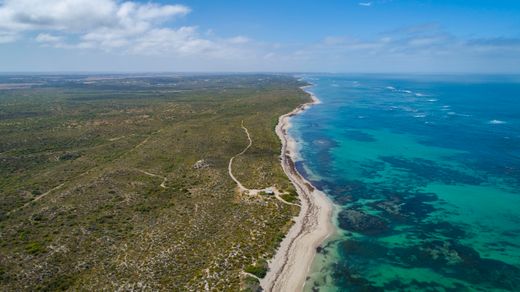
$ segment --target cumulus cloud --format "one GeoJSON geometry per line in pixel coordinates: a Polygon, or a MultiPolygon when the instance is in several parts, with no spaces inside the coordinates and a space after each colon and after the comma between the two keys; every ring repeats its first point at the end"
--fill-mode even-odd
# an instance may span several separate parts
{"type": "Polygon", "coordinates": [[[151,3],[143,4],[132,2],[120,2],[113,0],[48,0],[44,1],[34,0],[5,0],[0,5],[0,29],[12,31],[43,30],[58,30],[72,32],[85,32],[93,29],[138,26],[146,26],[177,16],[185,15],[190,12],[190,8],[180,5],[160,5],[151,3]]]}
{"type": "Polygon", "coordinates": [[[359,2],[358,5],[361,6],[368,7],[372,6],[373,3],[371,2],[359,2]]]}
{"type": "Polygon", "coordinates": [[[32,32],[39,32],[34,40],[46,46],[53,46],[59,48],[98,49],[106,51],[115,51],[127,54],[136,54],[149,55],[170,53],[180,56],[202,54],[223,57],[227,54],[232,54],[236,56],[236,50],[231,46],[249,42],[248,38],[240,36],[229,39],[210,38],[199,34],[196,27],[190,26],[172,27],[168,25],[171,21],[190,13],[190,8],[183,5],[164,5],[151,2],[141,3],[130,1],[124,2],[112,0],[6,0],[0,3],[0,43],[13,42],[28,35],[32,32]]]}
{"type": "Polygon", "coordinates": [[[41,33],[37,35],[38,36],[34,39],[38,42],[43,43],[58,43],[62,41],[63,39],[62,37],[53,35],[46,33],[41,33]]]}
{"type": "Polygon", "coordinates": [[[177,30],[164,28],[151,30],[145,35],[140,36],[137,40],[135,46],[131,50],[132,53],[141,54],[159,54],[173,51],[180,55],[192,55],[205,54],[216,56],[222,49],[219,44],[213,41],[198,37],[195,27],[183,27],[177,30]]]}

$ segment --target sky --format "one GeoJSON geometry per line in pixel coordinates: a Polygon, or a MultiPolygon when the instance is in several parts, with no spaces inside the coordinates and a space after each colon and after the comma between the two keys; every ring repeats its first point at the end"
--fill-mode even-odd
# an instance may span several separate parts
{"type": "Polygon", "coordinates": [[[174,1],[162,0],[130,1],[108,0],[0,0],[0,72],[320,72],[385,73],[520,73],[520,0],[363,0],[359,1],[343,0],[276,0],[194,0],[174,1]]]}

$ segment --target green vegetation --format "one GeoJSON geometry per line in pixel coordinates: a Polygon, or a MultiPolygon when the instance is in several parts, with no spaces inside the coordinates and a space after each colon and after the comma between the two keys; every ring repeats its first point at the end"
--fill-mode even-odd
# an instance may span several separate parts
{"type": "Polygon", "coordinates": [[[258,262],[253,265],[247,266],[244,271],[248,273],[252,274],[259,278],[263,278],[266,276],[268,269],[268,264],[266,260],[264,259],[260,259],[258,262]]]}
{"type": "Polygon", "coordinates": [[[243,277],[242,282],[243,284],[241,290],[243,292],[259,292],[263,291],[260,285],[260,283],[258,279],[252,276],[247,275],[243,277]]]}
{"type": "MultiPolygon", "coordinates": [[[[298,87],[303,84],[288,76],[255,75],[199,76],[50,76],[0,76],[0,82],[36,84],[29,88],[0,90],[0,221],[0,290],[109,290],[142,289],[177,291],[213,289],[218,290],[258,289],[257,279],[242,276],[241,272],[271,257],[280,240],[292,224],[291,219],[298,211],[297,207],[284,204],[272,196],[248,196],[239,194],[227,172],[229,158],[242,150],[248,142],[241,125],[242,120],[253,138],[253,147],[234,161],[233,173],[248,188],[274,186],[292,193],[294,189],[284,174],[279,161],[280,143],[273,130],[278,117],[307,100],[308,96],[298,87]]],[[[266,271],[259,270],[252,274],[261,275],[266,271]]]]}
{"type": "Polygon", "coordinates": [[[45,251],[44,247],[40,244],[36,242],[30,242],[26,247],[26,251],[30,254],[35,254],[42,253],[45,251]]]}
{"type": "Polygon", "coordinates": [[[288,192],[281,195],[281,198],[290,203],[297,203],[299,200],[298,195],[296,191],[296,190],[293,189],[288,192]]]}

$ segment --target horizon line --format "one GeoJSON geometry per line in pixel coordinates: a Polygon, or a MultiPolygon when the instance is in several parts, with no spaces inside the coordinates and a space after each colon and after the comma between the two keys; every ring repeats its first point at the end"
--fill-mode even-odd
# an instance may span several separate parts
{"type": "Polygon", "coordinates": [[[25,71],[21,70],[19,71],[0,71],[0,75],[29,74],[39,74],[43,75],[62,74],[79,75],[83,74],[87,75],[96,74],[113,74],[117,75],[140,74],[148,74],[152,75],[165,74],[285,74],[334,74],[357,75],[509,75],[511,76],[520,75],[520,72],[466,72],[462,71],[450,72],[401,72],[397,71],[393,72],[389,71],[372,72],[354,71],[150,71],[144,70],[140,71],[124,70],[118,71],[98,70],[58,70],[54,71],[48,70],[25,71]]]}

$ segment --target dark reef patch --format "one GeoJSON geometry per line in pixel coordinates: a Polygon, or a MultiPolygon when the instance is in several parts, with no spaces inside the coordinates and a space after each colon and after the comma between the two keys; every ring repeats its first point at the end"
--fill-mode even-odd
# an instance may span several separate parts
{"type": "Polygon", "coordinates": [[[442,241],[436,240],[434,241],[426,242],[423,246],[417,247],[412,252],[417,254],[418,263],[435,270],[444,275],[464,280],[470,283],[490,286],[514,291],[520,289],[520,269],[501,261],[481,258],[478,252],[472,248],[463,245],[452,240],[448,241],[442,241]]]}
{"type": "Polygon", "coordinates": [[[344,132],[345,135],[348,139],[357,141],[362,142],[373,142],[377,141],[373,136],[364,132],[355,130],[348,130],[344,132]]]}
{"type": "Polygon", "coordinates": [[[379,159],[391,165],[392,167],[404,170],[413,178],[424,185],[433,181],[438,181],[447,184],[454,184],[458,183],[476,185],[480,184],[484,181],[480,178],[472,176],[450,168],[442,166],[432,160],[422,159],[421,158],[407,159],[402,157],[392,156],[380,156],[379,159]]]}
{"type": "MultiPolygon", "coordinates": [[[[359,278],[365,269],[370,269],[370,266],[384,263],[405,268],[421,267],[430,269],[444,276],[453,278],[484,287],[504,289],[508,291],[518,291],[520,287],[520,269],[512,265],[496,260],[481,258],[478,252],[453,240],[427,240],[418,245],[403,247],[390,248],[377,242],[377,240],[368,238],[364,239],[351,239],[343,241],[338,245],[340,254],[345,260],[334,266],[339,269],[334,272],[344,277],[336,280],[338,285],[346,285],[340,287],[374,288],[368,279],[359,278]]],[[[409,284],[392,281],[384,285],[384,290],[411,288],[409,284]]],[[[417,289],[423,289],[433,283],[413,281],[412,285],[417,289]]],[[[471,289],[461,286],[457,288],[471,289]]]]}
{"type": "Polygon", "coordinates": [[[337,287],[348,289],[348,291],[368,291],[381,292],[385,290],[380,287],[375,286],[374,282],[362,277],[362,271],[359,271],[356,267],[351,265],[346,262],[339,262],[331,265],[332,275],[333,278],[337,287]]]}
{"type": "Polygon", "coordinates": [[[401,206],[401,213],[411,217],[415,221],[420,221],[428,217],[432,212],[436,211],[436,209],[431,203],[438,201],[437,195],[432,193],[426,193],[416,192],[416,193],[408,195],[401,206]]]}
{"type": "Polygon", "coordinates": [[[350,231],[357,232],[365,234],[379,234],[388,230],[388,223],[382,218],[359,211],[355,210],[347,209],[341,211],[338,216],[339,224],[340,228],[350,231]]]}
{"type": "Polygon", "coordinates": [[[422,233],[424,238],[429,238],[436,237],[440,235],[447,238],[460,239],[467,237],[467,233],[464,228],[464,227],[453,224],[446,221],[442,221],[440,222],[436,222],[426,223],[418,226],[419,231],[422,233]]]}
{"type": "Polygon", "coordinates": [[[347,181],[339,183],[328,183],[327,186],[328,194],[332,196],[335,202],[340,205],[345,205],[364,198],[370,197],[371,192],[369,190],[366,184],[360,181],[347,181]]]}
{"type": "Polygon", "coordinates": [[[359,165],[361,172],[361,176],[366,179],[373,179],[381,176],[380,172],[384,170],[386,166],[384,162],[375,160],[370,160],[359,163],[359,165]]]}
{"type": "Polygon", "coordinates": [[[380,244],[379,244],[374,240],[368,239],[362,240],[351,239],[340,242],[339,246],[339,250],[342,256],[350,258],[355,262],[353,258],[364,258],[368,259],[373,260],[381,259],[387,256],[389,249],[380,244]]]}
{"type": "Polygon", "coordinates": [[[433,212],[438,209],[432,204],[438,200],[438,197],[432,193],[428,193],[416,192],[412,193],[408,192],[392,192],[389,190],[384,190],[379,193],[380,197],[384,197],[384,199],[367,203],[366,205],[374,209],[375,210],[382,211],[381,216],[389,220],[401,223],[414,224],[422,221],[428,217],[433,212]]]}

